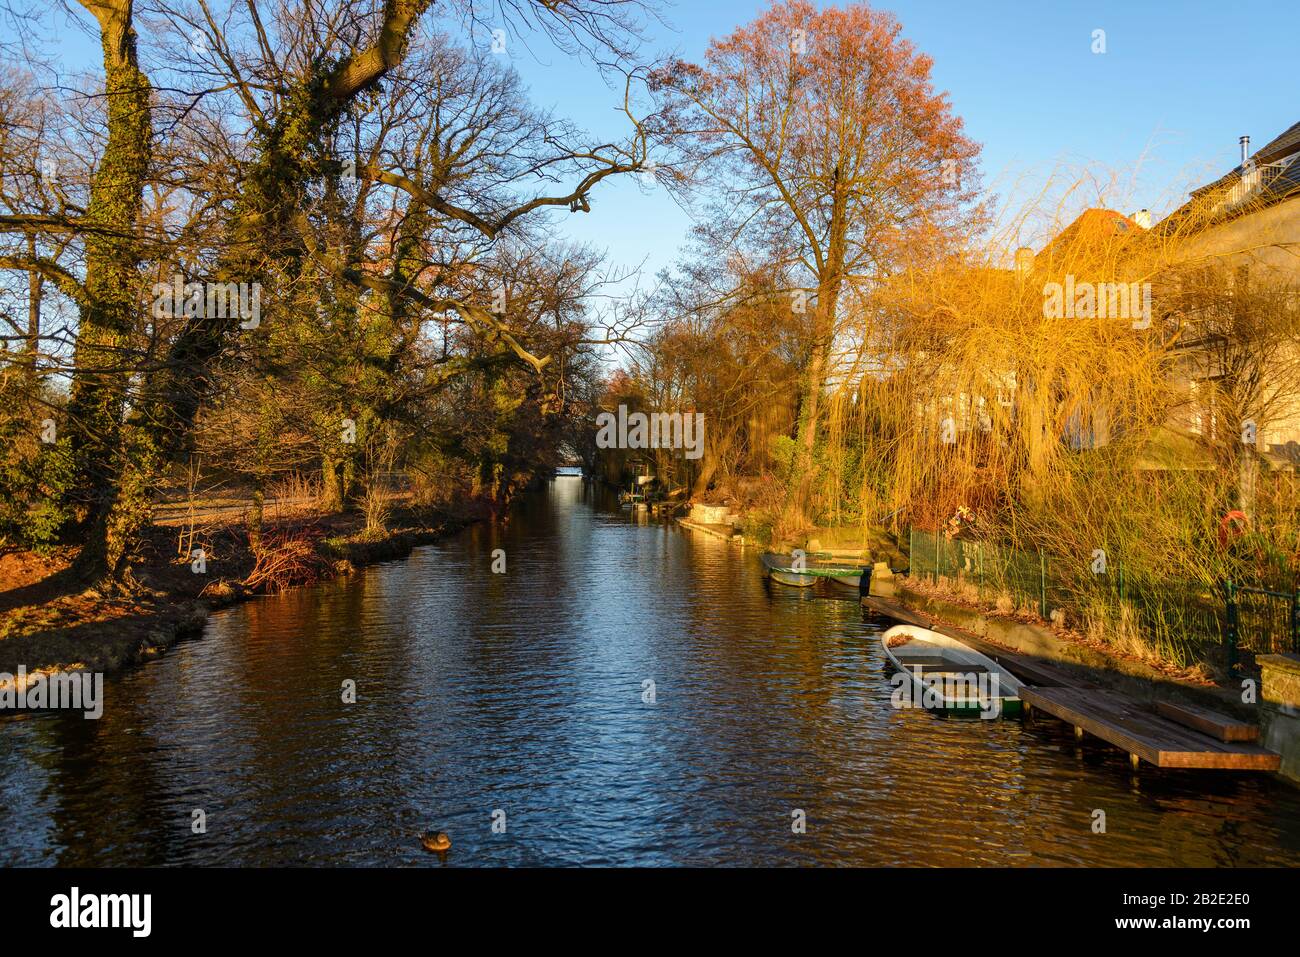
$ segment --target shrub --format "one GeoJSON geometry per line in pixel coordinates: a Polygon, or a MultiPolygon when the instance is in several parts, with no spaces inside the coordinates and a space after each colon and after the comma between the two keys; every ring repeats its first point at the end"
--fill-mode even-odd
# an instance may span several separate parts
{"type": "Polygon", "coordinates": [[[29,424],[16,416],[0,418],[0,547],[26,548],[43,551],[55,544],[60,530],[71,517],[71,510],[66,502],[65,493],[72,479],[72,461],[67,437],[50,444],[41,442],[39,436],[32,434],[29,424]]]}

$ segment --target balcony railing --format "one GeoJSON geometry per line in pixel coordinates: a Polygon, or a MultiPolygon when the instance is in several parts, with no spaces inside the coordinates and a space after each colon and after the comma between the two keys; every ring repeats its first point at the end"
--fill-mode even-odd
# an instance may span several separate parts
{"type": "Polygon", "coordinates": [[[1235,208],[1249,202],[1269,187],[1283,171],[1289,167],[1299,153],[1275,162],[1261,165],[1248,165],[1243,171],[1238,179],[1226,192],[1220,201],[1215,206],[1215,210],[1235,208]]]}

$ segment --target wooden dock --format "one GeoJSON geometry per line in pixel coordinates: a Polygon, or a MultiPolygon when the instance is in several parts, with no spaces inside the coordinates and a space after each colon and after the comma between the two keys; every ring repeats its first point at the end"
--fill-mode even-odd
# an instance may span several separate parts
{"type": "Polygon", "coordinates": [[[1145,709],[1136,701],[1120,693],[1096,688],[1047,687],[1023,687],[1020,695],[1023,702],[1072,724],[1078,734],[1086,732],[1126,750],[1135,764],[1139,759],[1163,768],[1188,768],[1275,771],[1280,767],[1280,755],[1250,743],[1221,741],[1145,709]]]}
{"type": "Polygon", "coordinates": [[[716,538],[734,542],[739,538],[742,544],[744,539],[736,535],[733,527],[729,525],[711,525],[695,522],[685,518],[678,518],[676,523],[682,527],[701,532],[716,538]]]}
{"type": "Polygon", "coordinates": [[[863,596],[862,603],[874,611],[903,623],[926,628],[932,628],[930,619],[894,602],[874,596],[863,596]]]}
{"type": "Polygon", "coordinates": [[[1190,768],[1253,771],[1277,771],[1280,767],[1281,755],[1252,743],[1258,729],[1229,717],[1189,705],[1158,704],[1153,709],[1127,695],[1092,684],[1071,671],[1033,657],[1006,651],[960,629],[934,620],[894,602],[872,596],[863,598],[863,603],[880,614],[953,637],[996,660],[1024,683],[1020,697],[1030,710],[1042,711],[1073,725],[1077,738],[1089,733],[1128,752],[1135,769],[1142,760],[1161,768],[1190,768]]]}

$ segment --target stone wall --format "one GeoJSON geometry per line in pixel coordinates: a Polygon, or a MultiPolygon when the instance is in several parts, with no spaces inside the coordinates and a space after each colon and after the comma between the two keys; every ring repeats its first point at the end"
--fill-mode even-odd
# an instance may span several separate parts
{"type": "Polygon", "coordinates": [[[1300,655],[1293,654],[1262,655],[1256,659],[1262,671],[1260,694],[1262,734],[1262,746],[1282,754],[1280,773],[1293,781],[1300,782],[1300,655]]]}

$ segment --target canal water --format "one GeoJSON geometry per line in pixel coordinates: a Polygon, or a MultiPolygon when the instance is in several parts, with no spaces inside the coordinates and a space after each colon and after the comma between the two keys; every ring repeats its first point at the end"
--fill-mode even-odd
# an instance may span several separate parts
{"type": "Polygon", "coordinates": [[[640,519],[578,479],[560,479],[522,505],[505,528],[480,527],[342,582],[244,604],[212,616],[203,636],[106,683],[103,719],[51,713],[0,720],[0,863],[8,865],[960,865],[1292,865],[1300,863],[1300,791],[1262,775],[1129,769],[1127,756],[1095,740],[1076,746],[1069,728],[1053,720],[953,720],[890,707],[891,688],[877,637],[888,625],[848,599],[765,582],[755,555],[704,535],[640,519]],[[429,827],[447,831],[454,846],[444,859],[421,850],[417,835],[429,827]],[[356,682],[356,702],[341,701],[347,681],[356,682]],[[497,548],[504,551],[505,573],[491,571],[497,548]]]}

